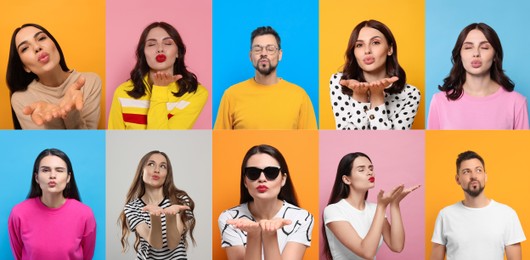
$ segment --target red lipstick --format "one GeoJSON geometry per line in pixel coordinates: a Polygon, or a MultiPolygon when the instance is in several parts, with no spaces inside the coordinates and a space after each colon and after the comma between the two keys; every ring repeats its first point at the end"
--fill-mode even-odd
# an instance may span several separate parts
{"type": "Polygon", "coordinates": [[[261,193],[263,193],[267,191],[268,189],[268,187],[264,185],[260,185],[257,187],[257,191],[261,193]]]}
{"type": "Polygon", "coordinates": [[[166,56],[164,54],[160,54],[156,56],[156,61],[161,63],[162,62],[166,61],[166,56]]]}
{"type": "Polygon", "coordinates": [[[375,177],[370,177],[369,180],[372,184],[373,183],[375,182],[375,177]]]}

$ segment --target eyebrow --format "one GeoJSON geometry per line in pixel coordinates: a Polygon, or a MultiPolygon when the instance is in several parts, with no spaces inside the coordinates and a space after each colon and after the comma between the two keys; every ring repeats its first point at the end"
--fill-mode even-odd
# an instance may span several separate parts
{"type": "MultiPolygon", "coordinates": [[[[377,35],[375,36],[374,36],[368,40],[370,41],[374,40],[376,38],[381,38],[383,37],[377,35]]],[[[357,39],[356,42],[365,42],[363,40],[357,39]]]]}
{"type": "MultiPolygon", "coordinates": [[[[169,36],[168,36],[164,38],[163,37],[162,41],[169,39],[174,40],[169,36]]],[[[151,38],[149,39],[147,39],[146,42],[149,41],[157,41],[157,39],[151,38]]]]}
{"type": "MultiPolygon", "coordinates": [[[[41,33],[45,33],[42,31],[38,31],[33,37],[33,38],[37,38],[41,33]]],[[[17,49],[22,45],[28,42],[27,40],[23,41],[17,46],[17,49]]]]}
{"type": "MultiPolygon", "coordinates": [[[[483,41],[478,44],[481,45],[487,43],[489,44],[489,41],[485,40],[487,41],[483,41]]],[[[474,43],[472,42],[464,42],[463,45],[468,44],[474,45],[474,43]]]]}
{"type": "Polygon", "coordinates": [[[65,170],[66,168],[67,167],[57,166],[59,167],[44,166],[40,166],[40,169],[53,169],[51,168],[56,169],[61,169],[65,170]]]}

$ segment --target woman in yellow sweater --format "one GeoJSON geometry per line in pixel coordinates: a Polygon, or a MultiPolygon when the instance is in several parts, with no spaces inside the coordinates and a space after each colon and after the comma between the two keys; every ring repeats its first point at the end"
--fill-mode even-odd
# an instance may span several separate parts
{"type": "Polygon", "coordinates": [[[164,22],[154,22],[146,27],[142,33],[136,51],[137,62],[130,74],[130,80],[122,84],[115,90],[108,121],[108,129],[188,129],[192,128],[207,100],[208,96],[207,90],[198,83],[196,75],[187,70],[185,63],[186,48],[178,31],[172,26],[164,22]]]}

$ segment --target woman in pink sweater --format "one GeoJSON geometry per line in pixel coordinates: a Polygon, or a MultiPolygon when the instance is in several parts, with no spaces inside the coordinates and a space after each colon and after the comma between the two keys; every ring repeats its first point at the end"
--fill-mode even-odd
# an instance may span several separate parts
{"type": "Polygon", "coordinates": [[[31,182],[31,188],[27,199],[13,207],[8,222],[9,237],[13,254],[16,259],[78,260],[93,259],[96,236],[96,224],[93,212],[90,208],[81,202],[74,176],[74,172],[69,158],[65,153],[57,149],[46,149],[39,154],[35,160],[31,182]]]}
{"type": "Polygon", "coordinates": [[[489,25],[482,23],[473,23],[464,28],[458,38],[452,52],[452,58],[453,66],[448,77],[444,79],[443,85],[438,87],[442,91],[433,96],[430,106],[428,122],[428,129],[529,129],[526,97],[514,91],[515,84],[505,75],[502,67],[503,53],[501,42],[496,32],[489,25]]]}

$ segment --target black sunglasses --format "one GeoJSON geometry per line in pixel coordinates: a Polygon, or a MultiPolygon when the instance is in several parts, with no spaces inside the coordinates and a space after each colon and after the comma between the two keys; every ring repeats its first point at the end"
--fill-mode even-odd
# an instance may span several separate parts
{"type": "Polygon", "coordinates": [[[248,179],[253,181],[257,180],[261,176],[261,172],[263,172],[267,180],[270,181],[275,180],[278,176],[281,170],[281,168],[276,166],[269,166],[262,169],[255,167],[246,167],[244,171],[245,175],[248,179]]]}

